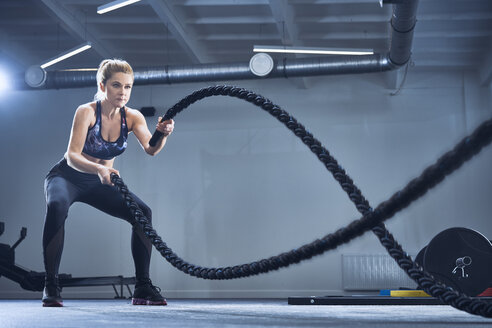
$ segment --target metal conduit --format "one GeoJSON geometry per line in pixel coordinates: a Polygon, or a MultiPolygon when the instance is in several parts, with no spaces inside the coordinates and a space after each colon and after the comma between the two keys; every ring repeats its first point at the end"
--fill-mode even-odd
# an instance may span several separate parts
{"type": "MultiPolygon", "coordinates": [[[[146,68],[134,70],[134,85],[141,85],[184,83],[214,81],[222,81],[252,79],[301,77],[342,74],[353,74],[386,71],[396,69],[407,63],[410,58],[413,33],[416,21],[416,15],[418,0],[383,0],[384,4],[393,4],[393,11],[391,22],[390,48],[388,54],[380,54],[357,56],[334,56],[294,59],[284,59],[276,63],[270,73],[264,77],[259,77],[252,73],[249,67],[249,63],[222,63],[175,66],[166,66],[162,68],[146,68]]],[[[96,85],[96,72],[64,71],[45,71],[46,78],[38,88],[50,89],[73,88],[92,86],[96,85]]]]}

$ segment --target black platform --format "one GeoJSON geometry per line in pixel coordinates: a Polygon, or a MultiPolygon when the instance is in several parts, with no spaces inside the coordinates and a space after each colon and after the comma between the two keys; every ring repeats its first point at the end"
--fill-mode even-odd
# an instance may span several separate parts
{"type": "MultiPolygon", "coordinates": [[[[437,298],[429,297],[402,297],[380,296],[314,296],[310,297],[288,297],[288,305],[446,305],[437,298]]],[[[492,301],[492,297],[479,297],[482,300],[492,301]]]]}

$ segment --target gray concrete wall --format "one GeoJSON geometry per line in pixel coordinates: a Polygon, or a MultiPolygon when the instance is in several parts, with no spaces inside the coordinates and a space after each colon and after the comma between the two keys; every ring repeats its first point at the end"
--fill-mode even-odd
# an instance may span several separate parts
{"type": "MultiPolygon", "coordinates": [[[[114,162],[129,187],[153,208],[155,228],[172,249],[189,262],[204,266],[229,266],[265,258],[296,247],[332,232],[360,216],[334,179],[301,141],[269,115],[249,103],[234,98],[212,97],[195,104],[176,117],[176,127],[163,152],[156,157],[147,156],[131,135],[128,150],[114,162]]],[[[410,70],[404,89],[398,96],[392,96],[380,74],[308,78],[308,89],[298,89],[288,80],[239,81],[229,83],[250,89],[270,99],[294,116],[314,134],[341,164],[373,206],[389,197],[492,114],[490,90],[480,86],[474,72],[417,72],[410,70]]],[[[17,249],[15,262],[32,270],[43,271],[41,242],[45,207],[43,191],[44,176],[53,164],[62,157],[67,145],[73,114],[78,105],[91,99],[96,87],[86,89],[12,92],[0,96],[1,166],[0,203],[0,220],[6,222],[6,231],[0,242],[13,244],[22,226],[28,227],[28,237],[17,249]]],[[[206,281],[187,276],[173,268],[154,250],[151,268],[152,280],[163,289],[168,297],[282,297],[292,295],[320,295],[342,292],[341,254],[378,254],[386,252],[370,232],[348,244],[300,264],[265,275],[232,281],[206,281]]],[[[415,254],[438,232],[455,225],[476,229],[491,238],[492,147],[487,149],[420,200],[387,222],[388,227],[409,253],[415,254]]],[[[60,271],[77,276],[134,275],[130,249],[130,225],[82,204],[75,204],[70,211],[66,226],[66,241],[60,271]]],[[[135,87],[129,106],[135,108],[154,105],[160,114],[189,93],[208,84],[186,84],[182,85],[135,87]]],[[[65,297],[112,297],[112,288],[65,288],[65,297]]],[[[0,277],[0,297],[39,297],[39,293],[26,292],[13,282],[0,277]]],[[[153,132],[156,117],[147,121],[153,132]]]]}

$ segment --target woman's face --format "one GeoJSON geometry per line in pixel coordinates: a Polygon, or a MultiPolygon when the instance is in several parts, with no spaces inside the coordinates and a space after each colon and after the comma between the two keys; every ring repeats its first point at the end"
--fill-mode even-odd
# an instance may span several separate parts
{"type": "Polygon", "coordinates": [[[126,105],[130,98],[133,82],[133,76],[130,74],[119,72],[112,74],[110,79],[107,80],[105,85],[101,84],[101,91],[105,92],[106,98],[114,107],[120,108],[126,105]]]}

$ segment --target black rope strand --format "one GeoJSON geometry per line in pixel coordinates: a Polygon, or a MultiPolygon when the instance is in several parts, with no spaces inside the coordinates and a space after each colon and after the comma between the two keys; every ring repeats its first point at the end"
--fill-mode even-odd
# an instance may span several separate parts
{"type": "Polygon", "coordinates": [[[205,268],[189,264],[174,253],[157,234],[130,195],[121,178],[113,173],[112,181],[124,196],[135,220],[163,257],[179,270],[195,277],[206,279],[234,279],[264,273],[294,264],[325,252],[351,240],[371,228],[388,252],[407,273],[413,279],[429,294],[452,306],[464,311],[486,317],[492,317],[492,304],[471,298],[439,283],[430,275],[418,267],[395,240],[382,223],[423,195],[492,141],[492,120],[487,121],[477,128],[471,136],[465,138],[450,151],[439,158],[434,165],[429,166],[420,176],[412,180],[400,191],[392,195],[390,199],[382,203],[373,211],[368,202],[350,178],[320,142],[289,114],[267,99],[244,89],[228,86],[216,86],[201,89],[186,97],[169,109],[164,116],[163,120],[171,119],[185,108],[197,101],[206,97],[218,95],[230,96],[243,99],[256,105],[267,111],[281,122],[306,144],[332,174],[363,216],[359,219],[352,222],[347,226],[301,247],[269,258],[247,264],[218,268],[205,268]]]}

